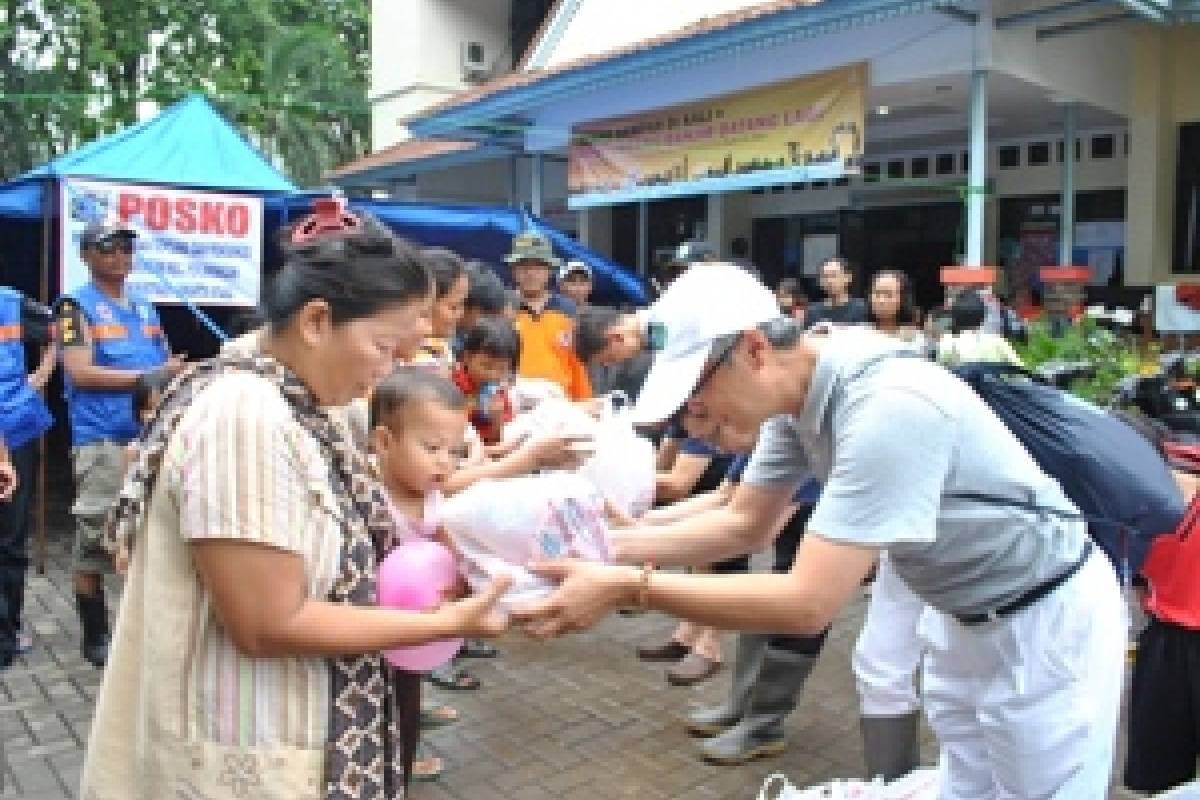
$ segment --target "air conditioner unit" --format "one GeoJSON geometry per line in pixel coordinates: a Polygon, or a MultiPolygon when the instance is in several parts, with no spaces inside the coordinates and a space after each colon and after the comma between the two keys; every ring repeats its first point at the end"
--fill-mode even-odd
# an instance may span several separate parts
{"type": "Polygon", "coordinates": [[[474,41],[465,41],[462,47],[462,67],[464,78],[468,80],[476,80],[488,77],[489,71],[485,56],[485,48],[482,42],[474,41]]]}

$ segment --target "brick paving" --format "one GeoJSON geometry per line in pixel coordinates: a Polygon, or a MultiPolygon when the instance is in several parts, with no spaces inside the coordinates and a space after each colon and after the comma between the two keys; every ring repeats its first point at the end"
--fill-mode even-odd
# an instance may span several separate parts
{"type": "MultiPolygon", "coordinates": [[[[417,785],[412,792],[414,800],[574,800],[617,798],[690,800],[754,798],[765,776],[781,770],[800,786],[833,778],[856,776],[861,767],[856,700],[848,656],[865,606],[860,599],[838,621],[798,708],[787,724],[792,747],[780,756],[737,768],[709,766],[696,758],[694,741],[684,732],[682,714],[693,704],[719,702],[727,686],[727,672],[697,688],[668,687],[661,666],[641,664],[633,656],[634,645],[666,636],[673,623],[658,615],[610,619],[591,633],[549,643],[536,643],[514,635],[501,642],[502,658],[470,663],[484,684],[482,691],[439,694],[462,712],[463,721],[430,735],[426,741],[448,764],[441,782],[417,785]]],[[[0,799],[46,800],[75,797],[91,711],[101,674],[81,659],[66,556],[65,520],[58,516],[52,527],[62,533],[50,542],[50,565],[45,575],[31,574],[26,615],[35,637],[35,650],[0,675],[0,799]]],[[[935,752],[927,731],[922,751],[928,760],[935,752]]],[[[1115,790],[1112,797],[1135,797],[1131,793],[1115,790]]]]}

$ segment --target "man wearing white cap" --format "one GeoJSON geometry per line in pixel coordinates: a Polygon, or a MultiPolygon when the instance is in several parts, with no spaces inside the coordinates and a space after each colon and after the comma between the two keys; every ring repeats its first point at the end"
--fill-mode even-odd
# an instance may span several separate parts
{"type": "Polygon", "coordinates": [[[920,632],[928,653],[924,680],[926,712],[940,743],[942,798],[1054,798],[1082,800],[1107,797],[1123,670],[1127,620],[1114,571],[1090,543],[1071,503],[1000,421],[968,387],[938,365],[896,354],[896,342],[868,331],[845,330],[829,335],[804,334],[793,321],[779,318],[772,294],[739,268],[716,264],[684,274],[648,312],[666,335],[633,413],[644,422],[681,414],[690,432],[719,444],[743,440],[737,433],[763,426],[739,493],[727,506],[650,533],[634,529],[614,535],[615,556],[634,567],[562,562],[537,566],[562,584],[552,597],[517,614],[533,635],[550,636],[588,627],[613,608],[632,604],[722,628],[813,634],[829,624],[856,592],[881,550],[887,550],[896,573],[928,606],[920,632]],[[790,574],[729,576],[656,573],[654,564],[700,564],[755,550],[789,502],[798,483],[813,476],[824,484],[790,574]],[[1001,494],[1065,512],[1062,517],[981,503],[962,496],[969,493],[1001,494]]]}

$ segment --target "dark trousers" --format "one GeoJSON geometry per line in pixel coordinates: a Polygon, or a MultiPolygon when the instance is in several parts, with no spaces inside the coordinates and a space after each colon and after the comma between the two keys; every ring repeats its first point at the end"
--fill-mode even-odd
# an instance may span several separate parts
{"type": "Polygon", "coordinates": [[[1200,632],[1152,618],[1151,622],[1140,635],[1131,682],[1128,709],[1128,751],[1124,777],[1125,786],[1139,791],[1161,792],[1194,779],[1200,750],[1200,632]]]}
{"type": "MultiPolygon", "coordinates": [[[[791,519],[775,540],[773,572],[780,574],[790,572],[798,549],[813,509],[813,505],[803,505],[798,507],[791,519]]],[[[819,654],[825,642],[829,629],[827,628],[818,634],[810,636],[774,635],[767,641],[770,648],[814,657],[819,654]]]]}
{"type": "Polygon", "coordinates": [[[15,651],[23,603],[26,572],[29,565],[28,548],[32,502],[34,496],[39,454],[39,440],[34,440],[11,452],[10,456],[17,475],[18,484],[11,502],[0,504],[0,657],[15,651]]]}

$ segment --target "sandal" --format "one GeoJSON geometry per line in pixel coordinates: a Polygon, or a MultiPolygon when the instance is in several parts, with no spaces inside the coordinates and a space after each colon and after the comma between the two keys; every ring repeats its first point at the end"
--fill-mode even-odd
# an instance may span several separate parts
{"type": "Polygon", "coordinates": [[[721,668],[721,663],[694,652],[666,671],[667,682],[674,686],[691,686],[706,680],[716,674],[721,668]]]}
{"type": "Polygon", "coordinates": [[[427,679],[434,685],[445,690],[478,690],[481,685],[479,680],[465,670],[457,668],[451,663],[430,672],[427,679]]]}
{"type": "Polygon", "coordinates": [[[654,662],[676,662],[685,658],[691,652],[691,648],[673,639],[660,645],[652,646],[641,646],[636,649],[638,658],[643,661],[654,662]]]}
{"type": "Polygon", "coordinates": [[[477,639],[468,639],[459,651],[458,655],[463,658],[478,658],[483,659],[494,658],[499,655],[498,649],[489,643],[485,641],[477,639]]]}
{"type": "Polygon", "coordinates": [[[411,781],[415,783],[421,783],[437,781],[443,775],[445,767],[443,760],[435,756],[430,757],[418,757],[413,764],[411,776],[411,781]]]}
{"type": "Polygon", "coordinates": [[[436,703],[429,703],[422,708],[420,719],[420,728],[426,731],[433,730],[453,724],[459,721],[460,716],[458,710],[450,706],[436,703]]]}

